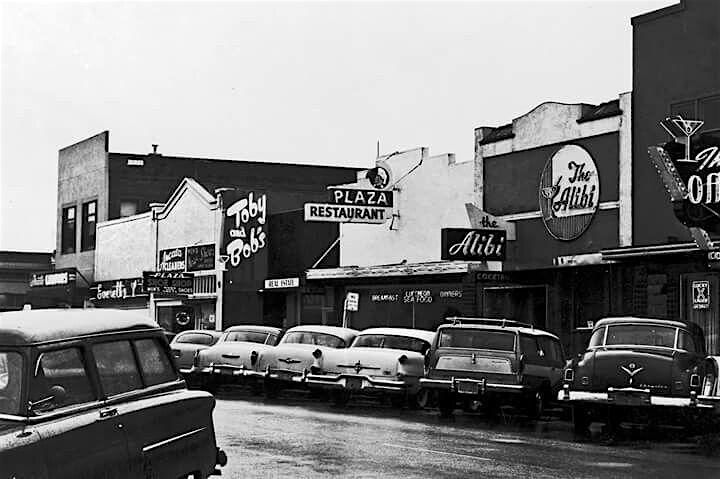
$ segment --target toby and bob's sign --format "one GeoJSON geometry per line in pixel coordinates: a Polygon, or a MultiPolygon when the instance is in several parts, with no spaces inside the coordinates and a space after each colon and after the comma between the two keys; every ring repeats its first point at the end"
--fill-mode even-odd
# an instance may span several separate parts
{"type": "Polygon", "coordinates": [[[247,261],[267,246],[267,222],[268,210],[267,195],[253,192],[243,195],[234,192],[225,196],[228,200],[224,215],[224,233],[222,253],[228,256],[227,263],[229,267],[235,268],[247,261]]]}
{"type": "Polygon", "coordinates": [[[559,149],[547,162],[542,173],[539,188],[539,201],[542,218],[548,232],[556,239],[569,241],[578,238],[588,228],[599,205],[600,189],[598,170],[593,158],[585,149],[578,145],[566,145],[559,149]]]}

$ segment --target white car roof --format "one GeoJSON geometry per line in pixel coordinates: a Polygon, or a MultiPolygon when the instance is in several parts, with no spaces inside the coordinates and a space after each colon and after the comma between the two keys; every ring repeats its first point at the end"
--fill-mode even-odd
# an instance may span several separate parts
{"type": "Polygon", "coordinates": [[[360,336],[372,334],[379,335],[389,335],[409,337],[423,340],[432,343],[436,332],[421,329],[399,328],[382,327],[380,328],[371,328],[363,330],[359,334],[360,336]]]}
{"type": "Polygon", "coordinates": [[[300,325],[291,328],[286,331],[286,335],[292,332],[315,332],[333,335],[339,337],[347,342],[355,337],[360,332],[353,329],[334,326],[318,325],[300,325]]]}

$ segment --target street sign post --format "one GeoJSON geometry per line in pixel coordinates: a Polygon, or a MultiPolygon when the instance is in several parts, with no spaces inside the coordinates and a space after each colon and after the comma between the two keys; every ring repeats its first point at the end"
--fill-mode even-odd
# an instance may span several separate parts
{"type": "Polygon", "coordinates": [[[356,312],[359,308],[359,293],[348,292],[345,299],[344,303],[343,320],[342,326],[347,328],[348,318],[348,311],[356,312]]]}

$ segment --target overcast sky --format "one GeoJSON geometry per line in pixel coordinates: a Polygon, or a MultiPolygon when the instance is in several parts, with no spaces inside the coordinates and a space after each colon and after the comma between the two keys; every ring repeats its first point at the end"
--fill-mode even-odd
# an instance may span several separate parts
{"type": "Polygon", "coordinates": [[[58,149],[109,129],[111,152],[147,153],[158,142],[161,154],[363,167],[373,164],[379,139],[382,153],[419,146],[429,146],[432,154],[454,152],[460,162],[472,159],[474,127],[506,124],[544,101],[599,103],[631,90],[632,40],[630,17],[678,2],[674,0],[638,1],[482,1],[459,3],[398,2],[184,3],[166,2],[0,3],[2,47],[0,61],[0,250],[51,251],[55,248],[58,149]]]}

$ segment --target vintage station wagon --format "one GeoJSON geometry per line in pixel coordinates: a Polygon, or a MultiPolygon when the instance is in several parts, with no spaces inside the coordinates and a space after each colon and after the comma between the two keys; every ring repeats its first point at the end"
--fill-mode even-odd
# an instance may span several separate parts
{"type": "Polygon", "coordinates": [[[438,406],[443,415],[451,414],[460,400],[464,408],[478,400],[489,414],[495,413],[500,405],[512,405],[521,407],[532,417],[539,416],[560,387],[565,359],[559,340],[555,335],[519,322],[503,319],[449,317],[450,324],[439,326],[432,350],[428,356],[428,368],[425,379],[420,380],[421,386],[438,391],[438,406]]]}
{"type": "Polygon", "coordinates": [[[309,387],[332,391],[333,401],[337,404],[343,404],[355,393],[365,393],[389,396],[394,404],[400,406],[407,402],[412,407],[424,407],[428,401],[427,391],[420,387],[419,381],[424,375],[424,355],[429,349],[435,335],[433,331],[399,328],[371,328],[362,331],[348,349],[329,350],[325,353],[322,368],[308,375],[306,380],[309,387]]]}
{"type": "Polygon", "coordinates": [[[631,317],[602,318],[595,325],[586,351],[565,370],[563,388],[558,395],[559,399],[572,406],[574,427],[578,433],[585,433],[591,422],[598,420],[613,428],[623,419],[635,419],[649,414],[653,410],[663,410],[657,413],[667,421],[670,408],[703,408],[697,401],[701,386],[700,381],[706,356],[704,342],[700,333],[681,321],[631,317]]]}
{"type": "Polygon", "coordinates": [[[226,456],[216,446],[212,413],[215,403],[212,395],[201,391],[188,391],[173,362],[166,339],[158,325],[145,316],[123,311],[100,309],[65,309],[0,313],[0,470],[2,477],[25,478],[151,478],[206,477],[219,473],[215,466],[226,464],[226,456]]]}

